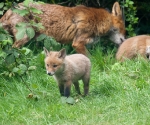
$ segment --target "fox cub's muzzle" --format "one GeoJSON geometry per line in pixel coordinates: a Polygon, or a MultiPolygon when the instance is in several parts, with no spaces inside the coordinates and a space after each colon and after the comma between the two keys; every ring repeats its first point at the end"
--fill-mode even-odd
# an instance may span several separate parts
{"type": "Polygon", "coordinates": [[[47,74],[51,76],[54,75],[54,72],[48,72],[47,70],[47,74]]]}

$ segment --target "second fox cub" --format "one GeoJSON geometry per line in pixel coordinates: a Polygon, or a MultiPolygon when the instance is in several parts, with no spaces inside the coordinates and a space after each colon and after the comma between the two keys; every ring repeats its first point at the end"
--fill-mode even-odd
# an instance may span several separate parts
{"type": "Polygon", "coordinates": [[[149,58],[150,60],[150,36],[146,35],[140,35],[138,36],[132,37],[124,41],[119,48],[117,53],[116,55],[116,59],[122,61],[123,61],[127,58],[128,59],[134,58],[139,55],[143,56],[145,58],[149,58]]]}
{"type": "Polygon", "coordinates": [[[89,91],[89,87],[90,73],[91,63],[89,59],[85,56],[81,54],[75,54],[66,56],[66,51],[67,50],[63,49],[58,52],[51,51],[49,52],[45,47],[44,50],[46,56],[45,60],[45,64],[47,72],[47,74],[52,76],[52,74],[58,83],[59,88],[60,92],[61,95],[64,96],[68,97],[70,96],[71,84],[73,83],[78,94],[82,94],[80,92],[79,84],[78,80],[82,80],[84,84],[84,95],[87,95],[89,91]]]}

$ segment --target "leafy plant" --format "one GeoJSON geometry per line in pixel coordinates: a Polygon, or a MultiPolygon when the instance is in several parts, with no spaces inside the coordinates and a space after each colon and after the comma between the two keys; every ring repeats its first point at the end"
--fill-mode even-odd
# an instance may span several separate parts
{"type": "Polygon", "coordinates": [[[41,30],[39,29],[44,29],[44,28],[40,22],[39,24],[40,18],[38,15],[38,14],[42,14],[42,11],[39,10],[35,8],[29,6],[30,3],[33,3],[33,0],[25,0],[23,3],[24,9],[22,9],[18,6],[16,6],[14,7],[18,9],[13,9],[13,13],[14,12],[18,14],[23,17],[25,21],[18,24],[16,26],[17,31],[18,31],[16,35],[17,40],[18,40],[22,39],[26,34],[28,36],[29,40],[33,38],[35,36],[35,32],[41,30]]]}
{"type": "Polygon", "coordinates": [[[0,2],[0,15],[3,15],[6,10],[8,10],[9,2],[3,3],[5,2],[0,2]]]}
{"type": "Polygon", "coordinates": [[[126,25],[126,29],[127,31],[129,36],[135,36],[136,35],[134,29],[135,24],[139,23],[138,22],[138,17],[136,17],[137,8],[134,6],[134,4],[133,0],[125,0],[125,3],[122,2],[122,6],[124,7],[125,11],[125,17],[126,15],[125,20],[127,21],[128,25],[127,27],[126,25]]]}
{"type": "MultiPolygon", "coordinates": [[[[12,42],[13,44],[12,36],[5,30],[0,25],[0,49],[1,53],[0,55],[1,61],[0,61],[2,73],[0,75],[8,76],[10,77],[14,76],[18,76],[22,77],[22,75],[25,75],[29,73],[30,71],[35,69],[36,67],[31,65],[33,58],[30,58],[30,55],[32,55],[32,53],[30,49],[23,47],[25,48],[20,49],[12,48],[12,42]]],[[[26,35],[31,39],[34,37],[36,29],[37,30],[39,30],[39,28],[43,28],[42,24],[34,22],[41,19],[35,14],[41,14],[42,12],[34,8],[30,7],[29,8],[29,3],[34,1],[32,0],[25,0],[23,3],[25,8],[23,9],[17,8],[19,9],[13,9],[13,11],[21,15],[22,17],[23,15],[25,19],[28,23],[23,22],[16,25],[16,27],[18,31],[16,35],[17,40],[21,39],[26,35]],[[31,22],[30,20],[28,17],[28,16],[33,17],[33,19],[31,22]]],[[[0,3],[0,8],[4,7],[4,2],[0,3]]]]}
{"type": "Polygon", "coordinates": [[[61,48],[61,44],[57,42],[56,41],[55,39],[44,34],[40,34],[42,35],[39,35],[36,39],[37,42],[41,42],[44,43],[44,47],[45,47],[49,50],[60,50],[61,48]]]}
{"type": "Polygon", "coordinates": [[[11,37],[8,32],[1,27],[0,28],[0,69],[1,71],[0,76],[7,77],[19,76],[19,77],[21,80],[26,86],[30,91],[31,92],[33,93],[31,89],[28,86],[23,78],[23,76],[27,75],[31,71],[35,70],[36,68],[36,66],[32,65],[32,61],[35,59],[32,57],[31,58],[32,53],[30,49],[23,47],[25,48],[20,49],[12,48],[12,45],[13,41],[11,37]]]}
{"type": "MultiPolygon", "coordinates": [[[[0,63],[2,67],[3,70],[1,74],[0,75],[9,76],[9,77],[16,76],[21,76],[27,74],[31,71],[35,69],[36,69],[36,67],[31,65],[30,62],[31,62],[33,58],[29,58],[29,56],[31,53],[31,51],[30,50],[26,48],[18,49],[12,48],[10,43],[8,43],[4,46],[3,46],[1,55],[0,56],[1,60],[0,63]]],[[[4,42],[6,41],[2,42],[2,43],[6,43],[4,42]]]]}

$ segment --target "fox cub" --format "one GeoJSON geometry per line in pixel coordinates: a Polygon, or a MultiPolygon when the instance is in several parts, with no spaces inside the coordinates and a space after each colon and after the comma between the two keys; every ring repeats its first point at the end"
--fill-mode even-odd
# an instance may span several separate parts
{"type": "Polygon", "coordinates": [[[81,54],[66,55],[66,51],[67,50],[63,49],[58,52],[52,51],[49,52],[46,48],[44,48],[45,56],[46,56],[44,62],[45,60],[46,71],[47,69],[47,74],[54,77],[58,84],[59,89],[61,96],[65,96],[68,97],[70,96],[71,84],[73,83],[78,94],[81,94],[79,86],[79,84],[78,80],[82,80],[84,84],[84,95],[87,95],[89,91],[90,72],[91,67],[91,63],[89,59],[85,56],[81,54]]]}
{"type": "Polygon", "coordinates": [[[138,36],[137,36],[129,38],[123,42],[120,46],[116,55],[116,59],[123,62],[126,59],[131,59],[137,57],[139,55],[145,58],[146,58],[150,59],[150,36],[146,35],[140,35],[138,36]]]}

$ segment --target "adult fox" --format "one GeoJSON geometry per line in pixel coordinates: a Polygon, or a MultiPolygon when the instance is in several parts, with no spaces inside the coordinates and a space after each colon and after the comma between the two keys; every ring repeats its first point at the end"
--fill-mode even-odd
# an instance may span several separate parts
{"type": "MultiPolygon", "coordinates": [[[[118,44],[120,44],[124,41],[125,31],[124,23],[122,19],[122,13],[118,2],[115,2],[112,8],[112,13],[110,13],[106,10],[101,8],[99,9],[82,6],[70,7],[66,7],[58,5],[51,4],[35,3],[31,3],[30,6],[38,9],[42,11],[43,13],[38,16],[42,19],[40,21],[45,28],[44,30],[41,30],[35,34],[39,34],[43,33],[49,36],[51,36],[55,38],[57,42],[64,43],[72,43],[72,45],[78,53],[82,53],[82,54],[86,55],[86,50],[85,45],[91,43],[92,43],[99,37],[103,36],[107,36],[114,42],[118,44]]],[[[20,23],[21,22],[26,22],[25,18],[15,13],[14,14],[10,8],[3,16],[0,20],[0,23],[2,23],[3,27],[9,31],[13,36],[14,34],[14,39],[15,41],[13,46],[16,47],[20,47],[29,41],[28,37],[26,35],[23,39],[19,40],[16,39],[15,34],[17,33],[16,24],[20,23]]],[[[19,4],[20,8],[23,8],[23,3],[19,4]]]]}
{"type": "Polygon", "coordinates": [[[150,36],[146,35],[140,35],[138,36],[137,36],[129,38],[122,43],[118,50],[116,54],[116,59],[123,62],[126,59],[131,59],[137,57],[139,55],[145,58],[149,58],[150,60],[150,36]]]}

